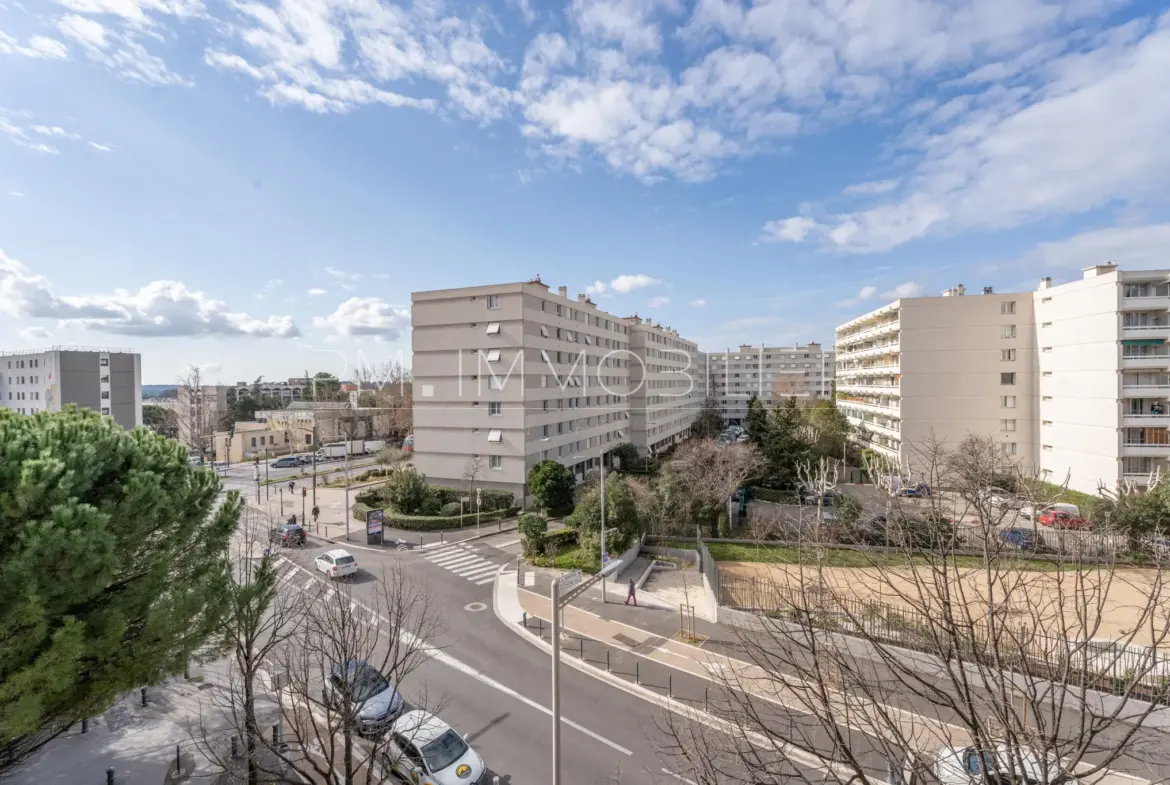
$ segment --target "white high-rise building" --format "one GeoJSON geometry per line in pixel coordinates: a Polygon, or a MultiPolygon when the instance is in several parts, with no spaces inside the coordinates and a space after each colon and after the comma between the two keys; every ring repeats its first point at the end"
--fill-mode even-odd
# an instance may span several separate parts
{"type": "Polygon", "coordinates": [[[630,350],[631,354],[629,407],[632,442],[643,452],[657,453],[685,439],[706,397],[705,376],[700,367],[701,356],[696,344],[681,337],[677,331],[634,316],[627,319],[630,326],[630,350]]]}
{"type": "Polygon", "coordinates": [[[142,424],[142,397],[140,355],[131,351],[116,349],[92,349],[81,347],[54,347],[49,349],[7,352],[0,353],[0,406],[25,414],[32,414],[43,411],[56,412],[70,404],[93,410],[113,419],[124,428],[130,429],[142,424]]]}
{"type": "Polygon", "coordinates": [[[1039,464],[1049,480],[1084,492],[1095,493],[1100,485],[1113,489],[1122,479],[1144,486],[1152,472],[1170,469],[1170,270],[1123,271],[1110,263],[1084,269],[1082,279],[1053,287],[1050,279],[1043,279],[1034,295],[1039,367],[1039,464]]]}
{"type": "Polygon", "coordinates": [[[1037,361],[1032,298],[1026,294],[997,294],[986,288],[980,295],[968,295],[961,285],[937,297],[903,298],[841,325],[836,330],[836,385],[838,405],[868,447],[911,470],[921,458],[920,450],[931,441],[952,446],[969,434],[993,437],[1006,456],[1035,464],[1038,426],[1037,361]]]}

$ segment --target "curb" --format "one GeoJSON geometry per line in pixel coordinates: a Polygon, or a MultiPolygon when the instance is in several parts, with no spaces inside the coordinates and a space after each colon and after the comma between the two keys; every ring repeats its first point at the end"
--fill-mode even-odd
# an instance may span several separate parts
{"type": "Polygon", "coordinates": [[[516,531],[518,527],[514,526],[506,529],[500,529],[496,531],[483,533],[466,538],[447,542],[432,543],[420,546],[417,550],[425,550],[433,548],[452,546],[472,541],[481,539],[498,534],[516,531]]]}
{"type": "MultiPolygon", "coordinates": [[[[795,761],[806,754],[774,739],[770,739],[754,731],[745,731],[728,721],[635,684],[570,657],[561,656],[561,662],[593,678],[607,683],[620,690],[687,719],[698,722],[733,736],[737,735],[744,736],[760,748],[770,748],[779,743],[788,748],[786,753],[795,761]]],[[[552,646],[541,639],[534,638],[517,623],[510,623],[503,618],[498,608],[498,588],[500,575],[508,569],[509,564],[503,564],[497,572],[493,590],[493,611],[499,621],[512,631],[549,655],[551,660],[552,646]]],[[[826,763],[809,758],[800,762],[818,770],[826,771],[826,763]]],[[[888,785],[881,780],[873,779],[874,785],[888,785]]]]}
{"type": "MultiPolygon", "coordinates": [[[[410,549],[412,551],[419,551],[442,547],[447,547],[485,538],[499,534],[516,531],[516,526],[490,532],[486,532],[459,540],[431,543],[410,549]]],[[[338,539],[327,538],[320,535],[306,532],[308,537],[324,543],[342,546],[350,546],[377,551],[393,551],[394,547],[390,545],[384,545],[380,548],[351,542],[342,537],[338,539]]],[[[394,539],[386,542],[396,542],[394,539]]]]}
{"type": "Polygon", "coordinates": [[[651,558],[647,566],[641,575],[637,580],[635,585],[638,590],[641,590],[644,584],[654,569],[654,559],[651,558]]]}

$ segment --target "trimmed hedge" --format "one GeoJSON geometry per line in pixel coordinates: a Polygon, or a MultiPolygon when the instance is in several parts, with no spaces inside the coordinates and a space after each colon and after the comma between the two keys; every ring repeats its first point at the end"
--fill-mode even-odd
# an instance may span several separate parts
{"type": "Polygon", "coordinates": [[[545,544],[554,544],[558,550],[564,547],[575,545],[578,541],[578,534],[577,530],[569,528],[562,529],[548,532],[545,536],[544,540],[545,544]]]}
{"type": "MultiPolygon", "coordinates": [[[[475,513],[450,516],[409,516],[387,511],[384,522],[387,527],[411,531],[437,531],[475,525],[476,517],[475,513]]],[[[518,514],[519,508],[510,508],[481,513],[478,520],[482,523],[496,522],[518,514]]],[[[368,511],[373,508],[366,504],[358,502],[352,505],[351,512],[355,519],[364,523],[368,511]]]]}
{"type": "Polygon", "coordinates": [[[799,493],[795,490],[781,490],[765,488],[757,486],[752,486],[748,488],[748,500],[754,499],[781,504],[795,504],[799,503],[799,493]]]}
{"type": "MultiPolygon", "coordinates": [[[[459,505],[461,499],[469,495],[466,490],[441,486],[429,486],[424,504],[437,512],[444,507],[451,504],[459,505]]],[[[481,491],[481,513],[485,514],[496,511],[513,509],[515,505],[514,493],[503,491],[486,489],[481,491]]],[[[393,507],[384,499],[383,488],[379,486],[362,491],[355,497],[356,501],[372,508],[388,508],[393,507]]],[[[471,509],[474,514],[474,500],[471,509]]]]}

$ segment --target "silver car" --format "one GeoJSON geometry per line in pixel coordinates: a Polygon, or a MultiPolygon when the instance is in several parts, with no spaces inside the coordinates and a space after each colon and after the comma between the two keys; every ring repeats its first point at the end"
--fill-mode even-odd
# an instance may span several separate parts
{"type": "Polygon", "coordinates": [[[378,670],[361,660],[354,660],[344,665],[335,664],[325,681],[324,696],[326,701],[336,709],[342,709],[348,700],[356,711],[357,730],[364,734],[372,734],[380,732],[387,728],[402,711],[403,699],[394,687],[378,670]]]}

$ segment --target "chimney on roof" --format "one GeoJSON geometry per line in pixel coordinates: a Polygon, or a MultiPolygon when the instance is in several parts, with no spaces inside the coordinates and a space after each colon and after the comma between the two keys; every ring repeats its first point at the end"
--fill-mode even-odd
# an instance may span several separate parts
{"type": "Polygon", "coordinates": [[[589,302],[588,294],[580,293],[577,296],[577,301],[583,304],[589,302]]]}
{"type": "Polygon", "coordinates": [[[559,286],[558,291],[559,295],[567,299],[567,286],[559,286]]]}
{"type": "Polygon", "coordinates": [[[1039,282],[1038,290],[1044,290],[1052,288],[1052,277],[1042,277],[1039,282]]]}
{"type": "Polygon", "coordinates": [[[988,286],[982,288],[982,295],[986,295],[994,294],[993,287],[988,286]]]}

